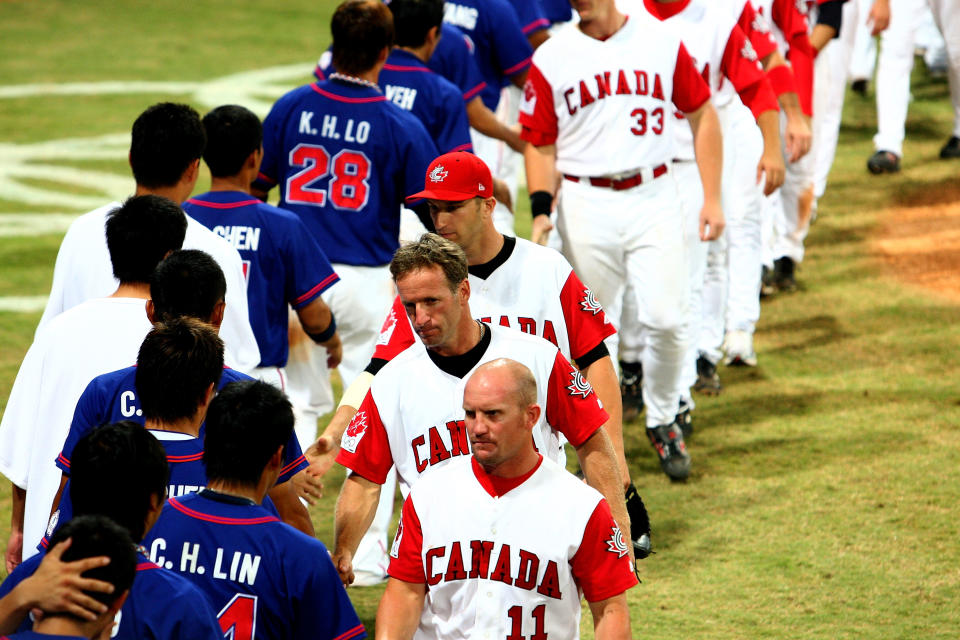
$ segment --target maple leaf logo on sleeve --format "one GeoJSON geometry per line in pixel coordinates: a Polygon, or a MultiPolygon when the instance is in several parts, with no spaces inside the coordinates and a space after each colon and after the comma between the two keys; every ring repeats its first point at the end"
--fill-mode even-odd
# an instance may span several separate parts
{"type": "Polygon", "coordinates": [[[358,444],[365,434],[369,425],[367,419],[365,411],[358,411],[351,420],[342,436],[341,447],[351,453],[355,453],[358,444]]]}
{"type": "Polygon", "coordinates": [[[571,382],[566,388],[570,394],[570,395],[575,396],[579,395],[585,399],[593,392],[592,386],[590,384],[577,369],[572,367],[571,370],[571,382]]]}
{"type": "Polygon", "coordinates": [[[623,535],[619,527],[613,526],[611,529],[611,537],[606,541],[607,551],[616,554],[620,559],[628,554],[628,549],[623,535]]]}
{"type": "Polygon", "coordinates": [[[602,311],[602,306],[596,298],[594,294],[589,288],[584,288],[584,296],[580,303],[581,309],[586,312],[596,315],[602,311]]]}

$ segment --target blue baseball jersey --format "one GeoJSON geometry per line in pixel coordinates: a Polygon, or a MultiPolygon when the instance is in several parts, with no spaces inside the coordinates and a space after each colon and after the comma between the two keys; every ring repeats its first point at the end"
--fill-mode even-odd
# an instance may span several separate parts
{"type": "Polygon", "coordinates": [[[266,190],[277,184],[280,188],[280,207],[298,214],[333,264],[376,266],[388,264],[398,246],[400,211],[406,195],[422,189],[424,174],[430,162],[438,155],[436,147],[422,124],[412,115],[388,101],[378,88],[337,80],[329,80],[303,86],[286,94],[275,103],[264,122],[264,155],[256,187],[266,190]]]}
{"type": "Polygon", "coordinates": [[[289,351],[287,305],[299,309],[310,303],[339,279],[322,250],[297,216],[238,191],[219,191],[205,193],[189,199],[183,206],[185,212],[235,247],[242,257],[247,284],[249,317],[261,355],[260,367],[282,367],[286,365],[289,351]]]}
{"type": "Polygon", "coordinates": [[[569,0],[538,0],[541,8],[545,16],[552,24],[569,22],[573,17],[573,11],[569,0]]]}
{"type": "Polygon", "coordinates": [[[509,0],[517,14],[521,29],[525,36],[530,36],[532,33],[549,28],[550,23],[539,0],[509,0]]]}
{"type": "MultiPolygon", "coordinates": [[[[170,474],[167,489],[167,498],[186,495],[203,489],[207,485],[206,471],[203,462],[203,440],[181,433],[152,430],[149,432],[156,437],[165,450],[170,474]]],[[[44,536],[38,546],[38,550],[47,548],[50,540],[60,525],[67,522],[73,517],[72,504],[70,493],[70,480],[68,479],[57,508],[51,518],[44,536]]],[[[268,495],[264,501],[264,507],[278,516],[276,507],[268,495]]]]}
{"type": "Polygon", "coordinates": [[[205,490],[199,493],[169,500],[145,542],[152,560],[162,566],[172,568],[189,580],[210,598],[224,632],[234,638],[338,640],[362,639],[366,633],[349,599],[326,549],[321,542],[280,522],[265,509],[246,500],[205,490]]]}
{"type": "Polygon", "coordinates": [[[446,0],[444,8],[444,21],[458,27],[469,36],[475,47],[474,55],[482,77],[487,85],[480,93],[482,100],[491,110],[495,110],[499,102],[501,88],[506,84],[508,78],[527,69],[531,63],[532,49],[524,33],[516,12],[508,0],[446,0]]]}
{"type": "Polygon", "coordinates": [[[67,636],[61,635],[54,635],[35,632],[31,630],[24,630],[9,636],[0,636],[0,640],[88,640],[83,636],[75,636],[71,635],[67,636]]]}
{"type": "MultiPolygon", "coordinates": [[[[222,640],[223,636],[215,614],[207,597],[186,579],[149,561],[144,554],[139,552],[135,578],[128,597],[115,620],[115,629],[111,638],[122,640],[167,640],[171,639],[194,640],[222,640]]],[[[0,586],[0,597],[6,596],[21,582],[35,573],[43,558],[44,552],[40,552],[18,566],[0,586]]],[[[21,624],[14,638],[53,637],[39,634],[27,635],[33,623],[28,616],[21,624]]]]}
{"type": "Polygon", "coordinates": [[[486,83],[480,73],[474,54],[475,48],[472,41],[460,29],[449,23],[443,23],[441,27],[441,37],[427,64],[428,67],[451,82],[459,88],[465,102],[469,102],[475,97],[486,87],[486,83]]]}
{"type": "MultiPolygon", "coordinates": [[[[70,475],[70,460],[77,442],[92,429],[101,425],[127,420],[143,424],[142,411],[138,408],[135,384],[136,367],[134,366],[98,376],[89,383],[78,401],[69,431],[60,454],[56,457],[55,464],[66,475],[70,475]]],[[[283,484],[308,465],[294,433],[286,445],[284,466],[276,484],[283,484]]],[[[218,389],[232,382],[253,379],[241,372],[225,367],[219,383],[218,389]]],[[[202,442],[206,428],[202,424],[198,435],[202,442]]]]}
{"type": "Polygon", "coordinates": [[[473,150],[465,105],[459,89],[448,80],[434,72],[414,55],[402,49],[393,49],[379,75],[379,84],[388,100],[417,117],[431,136],[440,153],[473,150]]]}

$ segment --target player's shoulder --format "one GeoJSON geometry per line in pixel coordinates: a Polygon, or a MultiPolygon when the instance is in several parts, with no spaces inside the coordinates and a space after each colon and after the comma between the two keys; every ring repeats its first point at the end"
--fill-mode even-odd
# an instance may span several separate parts
{"type": "MultiPolygon", "coordinates": [[[[382,386],[389,380],[401,379],[409,375],[408,371],[420,368],[432,363],[425,348],[418,338],[414,337],[414,343],[404,349],[385,364],[376,375],[371,386],[382,386]],[[378,384],[378,379],[382,381],[378,384]]],[[[397,322],[404,322],[406,317],[398,317],[397,322]]]]}
{"type": "Polygon", "coordinates": [[[221,378],[221,382],[220,386],[221,388],[227,384],[234,382],[247,381],[255,380],[254,378],[238,370],[225,366],[224,366],[221,378]]]}
{"type": "Polygon", "coordinates": [[[445,464],[433,468],[418,479],[412,486],[410,492],[415,505],[421,504],[425,505],[435,503],[436,499],[435,495],[438,491],[448,496],[451,488],[463,482],[465,478],[474,477],[472,467],[472,455],[456,456],[445,464]]]}
{"type": "Polygon", "coordinates": [[[397,140],[422,139],[431,139],[429,134],[420,120],[410,112],[400,107],[392,102],[389,101],[382,103],[384,120],[391,124],[394,128],[391,132],[397,140]]]}
{"type": "Polygon", "coordinates": [[[544,457],[538,472],[534,477],[537,481],[547,484],[556,490],[560,491],[565,495],[572,496],[582,499],[594,499],[599,500],[603,495],[594,488],[551,459],[544,457]]]}
{"type": "Polygon", "coordinates": [[[187,215],[187,228],[183,244],[183,249],[196,249],[206,252],[218,262],[226,273],[227,266],[234,262],[239,265],[241,261],[240,255],[234,247],[226,240],[189,215],[187,215]]]}
{"type": "Polygon", "coordinates": [[[522,238],[517,238],[514,251],[519,259],[525,262],[530,261],[538,265],[537,269],[543,269],[544,265],[567,274],[572,271],[572,267],[565,257],[557,250],[538,244],[522,238]]]}
{"type": "Polygon", "coordinates": [[[274,104],[271,110],[271,115],[275,112],[278,114],[294,109],[305,100],[309,99],[317,95],[313,87],[314,83],[309,83],[293,89],[281,96],[274,104]]]}
{"type": "Polygon", "coordinates": [[[89,250],[87,243],[96,238],[104,239],[102,243],[105,247],[105,231],[104,227],[108,214],[121,206],[121,202],[113,201],[79,216],[72,220],[62,241],[60,251],[71,249],[85,251],[89,250]]]}
{"type": "Polygon", "coordinates": [[[126,386],[135,379],[137,367],[134,365],[98,375],[91,380],[87,389],[95,389],[110,392],[117,390],[121,387],[126,386]]]}
{"type": "Polygon", "coordinates": [[[145,558],[141,558],[136,568],[136,578],[131,593],[132,597],[145,596],[162,598],[171,602],[176,602],[181,598],[188,598],[203,597],[200,590],[186,578],[175,572],[167,569],[145,558]]]}

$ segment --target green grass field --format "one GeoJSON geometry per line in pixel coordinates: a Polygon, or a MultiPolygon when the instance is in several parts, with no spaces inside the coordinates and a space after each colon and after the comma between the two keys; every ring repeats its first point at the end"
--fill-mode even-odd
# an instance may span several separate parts
{"type": "MultiPolygon", "coordinates": [[[[917,65],[903,169],[897,176],[873,177],[864,170],[876,121],[873,101],[849,95],[834,169],[808,242],[808,256],[800,269],[801,291],[766,301],[756,339],[761,364],[755,369],[720,370],[726,390],[719,398],[700,398],[692,440],[693,473],[686,485],[671,484],[661,471],[638,422],[625,427],[633,477],[650,509],[656,554],[640,565],[643,584],[629,593],[635,638],[956,638],[960,632],[960,379],[955,372],[960,346],[960,306],[926,290],[902,283],[870,247],[895,207],[960,199],[960,163],[937,161],[936,152],[949,134],[951,115],[945,81],[932,81],[917,65]]],[[[331,2],[286,1],[279,10],[254,1],[48,2],[0,1],[0,306],[10,296],[46,295],[62,228],[39,225],[32,233],[11,231],[10,214],[33,213],[33,222],[52,221],[51,214],[79,213],[131,191],[124,137],[137,113],[160,98],[191,102],[202,112],[222,102],[238,101],[261,109],[286,89],[307,81],[314,61],[327,44],[331,2]],[[246,72],[297,63],[303,68],[266,81],[246,72]],[[107,81],[150,85],[101,85],[107,81]]],[[[0,404],[2,408],[40,313],[0,311],[0,404]]],[[[320,539],[332,543],[332,506],[342,477],[329,478],[327,498],[312,511],[320,539]]],[[[371,632],[380,588],[351,589],[353,600],[371,632]]],[[[0,487],[0,541],[8,537],[9,486],[0,487]]],[[[586,615],[583,637],[593,635],[586,615]]]]}

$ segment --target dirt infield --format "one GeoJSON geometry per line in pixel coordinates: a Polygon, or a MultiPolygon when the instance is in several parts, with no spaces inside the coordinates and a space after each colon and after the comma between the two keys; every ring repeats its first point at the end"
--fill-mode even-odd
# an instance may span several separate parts
{"type": "Polygon", "coordinates": [[[891,209],[881,217],[880,232],[872,247],[885,262],[892,277],[928,289],[947,299],[960,303],[960,186],[930,198],[934,203],[902,208],[891,209]]]}

